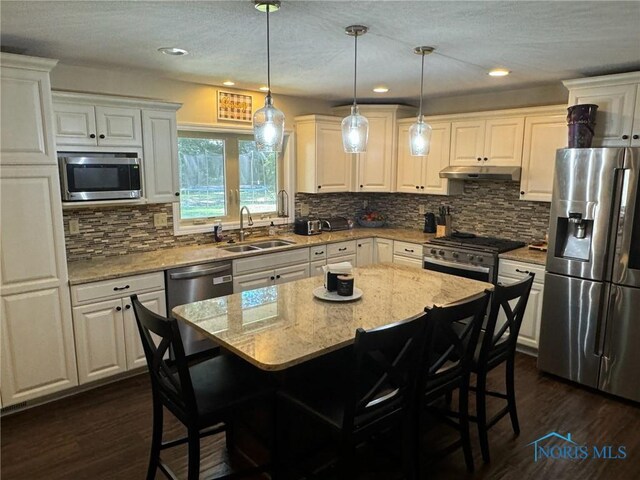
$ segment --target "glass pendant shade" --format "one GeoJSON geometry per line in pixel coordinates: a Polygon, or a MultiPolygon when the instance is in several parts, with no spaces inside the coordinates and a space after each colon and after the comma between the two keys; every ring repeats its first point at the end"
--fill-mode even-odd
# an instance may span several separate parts
{"type": "Polygon", "coordinates": [[[359,110],[357,106],[351,106],[351,114],[343,119],[341,124],[342,132],[343,145],[346,153],[362,153],[366,152],[369,125],[367,119],[359,113],[359,110]]]}
{"type": "Polygon", "coordinates": [[[253,117],[254,135],[257,150],[264,152],[282,152],[285,115],[273,105],[273,101],[271,96],[267,94],[264,107],[256,111],[253,117]]]}
{"type": "Polygon", "coordinates": [[[425,122],[423,117],[421,114],[415,123],[409,128],[410,150],[412,156],[425,156],[429,154],[432,134],[432,128],[429,124],[425,122]]]}

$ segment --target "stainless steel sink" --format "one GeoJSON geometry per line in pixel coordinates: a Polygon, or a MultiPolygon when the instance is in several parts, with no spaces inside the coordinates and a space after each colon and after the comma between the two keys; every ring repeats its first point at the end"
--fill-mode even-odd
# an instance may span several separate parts
{"type": "Polygon", "coordinates": [[[250,245],[236,245],[234,246],[218,247],[222,250],[235,253],[247,252],[252,251],[256,251],[260,250],[260,248],[250,245]]]}
{"type": "Polygon", "coordinates": [[[271,240],[269,241],[264,241],[250,244],[250,246],[259,248],[260,249],[267,249],[291,245],[295,245],[295,242],[282,240],[271,240]]]}

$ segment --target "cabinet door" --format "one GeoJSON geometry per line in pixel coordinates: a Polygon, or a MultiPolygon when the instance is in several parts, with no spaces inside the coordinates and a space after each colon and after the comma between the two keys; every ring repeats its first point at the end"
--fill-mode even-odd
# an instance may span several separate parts
{"type": "Polygon", "coordinates": [[[342,142],[342,136],[340,123],[318,122],[316,130],[316,145],[317,193],[347,192],[351,190],[351,180],[353,160],[351,155],[345,153],[342,142]]]}
{"type": "Polygon", "coordinates": [[[144,110],[142,113],[144,145],[144,195],[149,202],[156,203],[167,203],[179,201],[179,176],[177,142],[176,114],[172,111],[158,111],[144,110]]]}
{"type": "Polygon", "coordinates": [[[48,72],[5,67],[1,67],[0,97],[2,101],[0,105],[0,121],[2,125],[0,132],[0,161],[3,165],[16,164],[46,164],[57,165],[56,151],[53,138],[52,129],[51,90],[48,72]]]}
{"type": "Polygon", "coordinates": [[[421,259],[402,256],[398,255],[393,255],[393,263],[396,264],[404,265],[419,268],[423,268],[423,264],[421,259]]]}
{"type": "Polygon", "coordinates": [[[629,146],[631,138],[637,86],[636,84],[624,85],[579,88],[570,90],[569,95],[569,105],[584,104],[598,104],[598,108],[596,120],[595,132],[592,147],[616,147],[629,146]]]}
{"type": "Polygon", "coordinates": [[[279,268],[275,270],[275,284],[281,284],[310,277],[309,276],[309,263],[305,263],[301,265],[296,265],[287,267],[279,268]]]}
{"type": "Polygon", "coordinates": [[[383,239],[377,238],[379,239],[375,239],[374,246],[375,244],[374,253],[374,263],[389,263],[393,262],[393,240],[383,239]]]}
{"type": "Polygon", "coordinates": [[[369,132],[366,152],[357,155],[358,172],[357,181],[359,182],[356,191],[369,192],[390,192],[392,188],[393,158],[393,144],[394,130],[393,115],[388,113],[366,112],[365,115],[369,123],[369,132]]]}
{"type": "Polygon", "coordinates": [[[95,109],[92,105],[57,103],[53,104],[54,116],[54,124],[56,145],[76,145],[97,146],[97,140],[95,114],[95,109]]]}
{"type": "Polygon", "coordinates": [[[439,172],[449,165],[451,140],[451,124],[448,122],[444,123],[432,123],[432,135],[430,151],[424,162],[422,171],[423,177],[420,189],[421,193],[430,194],[446,195],[453,192],[449,190],[450,185],[447,179],[440,178],[439,172]]]}
{"type": "MultiPolygon", "coordinates": [[[[409,130],[411,125],[407,124],[401,124],[398,128],[397,161],[396,186],[396,192],[413,193],[423,193],[424,189],[420,189],[423,177],[423,166],[425,157],[411,155],[409,143],[409,130]]],[[[448,146],[447,148],[447,165],[448,163],[448,146]]],[[[432,139],[432,147],[433,145],[433,137],[432,139]]]]}
{"type": "Polygon", "coordinates": [[[357,255],[355,254],[350,254],[346,255],[338,256],[330,258],[327,260],[327,264],[332,264],[346,262],[350,263],[353,267],[357,265],[357,255]]]}
{"type": "Polygon", "coordinates": [[[566,115],[562,113],[557,115],[551,115],[527,117],[525,121],[525,129],[520,190],[520,200],[551,202],[556,150],[567,146],[567,136],[566,115]]]}
{"type": "Polygon", "coordinates": [[[370,239],[365,239],[357,240],[356,261],[356,266],[361,267],[372,264],[374,263],[373,246],[373,239],[369,238],[370,239]]]}
{"type": "Polygon", "coordinates": [[[498,118],[486,120],[485,133],[484,152],[483,161],[492,166],[521,166],[524,125],[524,117],[515,117],[511,118],[498,118]]]}
{"type": "Polygon", "coordinates": [[[103,146],[107,146],[142,147],[142,130],[141,113],[140,109],[131,108],[95,106],[98,141],[98,145],[103,146]]]}
{"type": "Polygon", "coordinates": [[[233,292],[236,293],[271,286],[275,283],[275,272],[271,270],[263,271],[245,275],[234,275],[233,282],[233,292]]]}
{"type": "MultiPolygon", "coordinates": [[[[139,333],[136,323],[135,316],[129,296],[122,299],[124,308],[124,324],[125,346],[127,369],[145,366],[146,360],[139,333]]],[[[165,290],[143,294],[138,295],[138,298],[144,306],[155,313],[166,317],[166,305],[165,290]]],[[[151,334],[157,345],[161,338],[151,334]]]]}
{"type": "Polygon", "coordinates": [[[1,307],[1,384],[3,405],[7,406],[70,388],[78,384],[69,295],[67,288],[52,288],[9,295],[3,295],[1,307]]]}
{"type": "Polygon", "coordinates": [[[80,384],[104,378],[126,371],[127,367],[124,336],[124,325],[121,299],[118,299],[74,308],[73,313],[77,360],[79,380],[80,384]]]}
{"type": "MultiPolygon", "coordinates": [[[[544,284],[534,281],[526,307],[518,337],[517,343],[536,350],[538,349],[538,344],[541,320],[544,284]]],[[[499,275],[498,282],[506,285],[522,280],[522,278],[517,278],[499,275]]],[[[503,312],[498,318],[498,325],[502,324],[505,318],[503,312]]],[[[510,305],[515,308],[516,301],[515,300],[510,305]]]]}
{"type": "Polygon", "coordinates": [[[451,142],[450,165],[477,165],[483,159],[485,135],[485,120],[471,120],[469,121],[460,121],[452,122],[451,127],[451,142]]]}
{"type": "Polygon", "coordinates": [[[309,276],[311,277],[316,276],[320,276],[324,275],[324,271],[322,267],[326,265],[326,260],[320,260],[316,261],[310,262],[309,268],[310,266],[309,276]]]}
{"type": "Polygon", "coordinates": [[[631,146],[636,147],[640,147],[640,85],[638,85],[636,94],[636,98],[635,111],[632,130],[632,135],[631,146]]]}

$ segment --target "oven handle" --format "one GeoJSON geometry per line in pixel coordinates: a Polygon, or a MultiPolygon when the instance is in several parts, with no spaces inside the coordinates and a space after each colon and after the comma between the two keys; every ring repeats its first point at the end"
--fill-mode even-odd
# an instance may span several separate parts
{"type": "Polygon", "coordinates": [[[449,267],[457,268],[463,270],[485,273],[490,273],[490,267],[485,267],[462,264],[457,262],[450,262],[437,260],[429,257],[424,257],[424,263],[430,263],[442,266],[449,267]]]}

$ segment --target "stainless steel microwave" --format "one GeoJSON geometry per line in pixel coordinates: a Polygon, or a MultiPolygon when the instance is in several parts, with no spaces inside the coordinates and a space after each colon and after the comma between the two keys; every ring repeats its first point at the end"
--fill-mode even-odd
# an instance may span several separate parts
{"type": "Polygon", "coordinates": [[[60,172],[62,199],[68,201],[135,199],[141,198],[142,193],[141,182],[141,160],[136,153],[59,153],[58,160],[60,172]]]}

